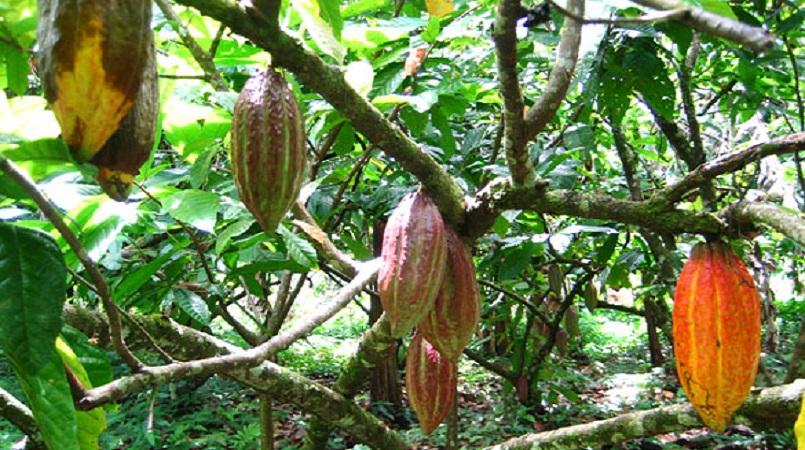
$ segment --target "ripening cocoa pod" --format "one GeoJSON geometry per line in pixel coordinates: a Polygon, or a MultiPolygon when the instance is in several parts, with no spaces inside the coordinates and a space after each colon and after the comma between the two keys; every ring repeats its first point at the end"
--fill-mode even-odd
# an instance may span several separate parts
{"type": "Polygon", "coordinates": [[[473,335],[480,317],[480,294],[474,266],[470,252],[457,234],[450,226],[446,226],[447,244],[447,268],[434,305],[423,321],[417,324],[418,331],[446,357],[452,361],[456,362],[473,335]]]}
{"type": "Polygon", "coordinates": [[[564,275],[562,270],[559,266],[555,264],[548,265],[548,276],[549,286],[550,290],[554,292],[558,296],[562,297],[562,290],[564,282],[564,275]]]}
{"type": "Polygon", "coordinates": [[[416,332],[409,347],[406,364],[406,387],[410,405],[415,412],[424,434],[428,435],[437,427],[450,412],[454,402],[457,385],[457,365],[439,353],[420,333],[416,332]]]}
{"type": "Polygon", "coordinates": [[[266,233],[272,233],[298,197],[303,181],[306,162],[305,135],[300,109],[290,87],[281,75],[270,68],[253,76],[247,81],[234,107],[231,134],[232,141],[230,154],[234,178],[243,203],[256,219],[266,233]]]}
{"type": "Polygon", "coordinates": [[[103,190],[114,200],[123,201],[127,199],[134,179],[140,168],[148,159],[154,144],[159,106],[159,96],[153,39],[149,36],[148,51],[145,70],[139,92],[131,109],[122,121],[120,126],[91,160],[99,169],[98,180],[103,190]]]}
{"type": "Polygon", "coordinates": [[[598,292],[596,287],[593,281],[590,281],[587,285],[585,289],[584,296],[584,300],[585,304],[589,311],[593,311],[597,306],[599,299],[598,292]]]}
{"type": "Polygon", "coordinates": [[[151,19],[151,2],[140,0],[38,0],[39,17],[37,37],[39,47],[37,67],[40,72],[44,93],[60,125],[63,138],[78,161],[85,162],[93,157],[119,127],[122,120],[127,115],[139,93],[152,40],[151,19]]]}
{"type": "Polygon", "coordinates": [[[577,305],[571,305],[566,312],[564,320],[565,324],[565,328],[570,338],[574,338],[579,336],[580,332],[579,327],[579,313],[577,305]]]}
{"type": "Polygon", "coordinates": [[[423,320],[433,306],[440,288],[446,271],[447,245],[444,225],[438,209],[425,193],[418,192],[406,195],[389,218],[385,229],[381,254],[383,263],[378,274],[378,289],[381,302],[390,322],[392,336],[399,338],[407,334],[415,325],[423,320]]]}
{"type": "Polygon", "coordinates": [[[675,290],[673,316],[674,349],[679,380],[688,398],[705,424],[713,430],[722,431],[729,425],[732,416],[747,396],[754,381],[758,366],[761,339],[760,300],[752,278],[744,265],[728,244],[715,242],[697,244],[681,272],[675,290]]]}
{"type": "Polygon", "coordinates": [[[797,448],[801,450],[805,450],[805,396],[803,396],[802,401],[801,410],[797,420],[795,423],[794,430],[797,441],[797,448]]]}

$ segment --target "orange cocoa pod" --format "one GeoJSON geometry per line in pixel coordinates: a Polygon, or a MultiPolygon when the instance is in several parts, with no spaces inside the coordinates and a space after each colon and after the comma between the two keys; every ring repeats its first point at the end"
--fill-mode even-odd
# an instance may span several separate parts
{"type": "Polygon", "coordinates": [[[473,335],[480,317],[480,295],[471,254],[456,232],[447,225],[447,269],[434,306],[423,321],[418,324],[417,328],[424,336],[443,355],[452,361],[456,362],[473,335]]]}
{"type": "Polygon", "coordinates": [[[381,253],[383,263],[378,274],[378,289],[381,302],[390,322],[391,334],[398,339],[412,330],[415,325],[423,320],[433,306],[444,276],[447,256],[447,246],[444,225],[440,214],[435,205],[425,193],[417,192],[406,196],[392,213],[385,228],[381,253]]]}
{"type": "Polygon", "coordinates": [[[760,299],[752,278],[745,266],[727,243],[715,242],[697,244],[681,272],[677,283],[674,297],[673,328],[677,372],[682,387],[704,423],[713,430],[722,431],[729,425],[732,416],[746,398],[755,379],[759,361],[761,336],[760,299]]]}
{"type": "Polygon", "coordinates": [[[419,421],[424,434],[428,435],[439,425],[450,412],[454,403],[457,384],[457,365],[445,357],[417,331],[409,347],[406,364],[406,389],[408,394],[409,402],[419,421]]]}

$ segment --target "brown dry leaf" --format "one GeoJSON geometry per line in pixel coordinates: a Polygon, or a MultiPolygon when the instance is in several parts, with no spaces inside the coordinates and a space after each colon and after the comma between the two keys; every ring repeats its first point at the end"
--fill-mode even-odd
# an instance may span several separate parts
{"type": "Polygon", "coordinates": [[[411,76],[415,74],[423,63],[426,53],[426,47],[418,47],[410,50],[407,58],[405,62],[404,70],[405,76],[411,76]]]}

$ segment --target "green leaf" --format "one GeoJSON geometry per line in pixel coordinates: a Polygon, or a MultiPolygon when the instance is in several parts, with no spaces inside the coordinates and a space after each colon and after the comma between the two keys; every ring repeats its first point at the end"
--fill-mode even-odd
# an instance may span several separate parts
{"type": "Polygon", "coordinates": [[[331,26],[332,32],[336,40],[340,40],[343,27],[343,21],[339,7],[340,5],[339,0],[317,0],[317,1],[322,19],[331,26]]]}
{"type": "Polygon", "coordinates": [[[190,183],[192,187],[198,189],[204,184],[207,179],[210,169],[211,162],[214,157],[219,151],[219,147],[212,147],[202,152],[195,160],[190,170],[190,183]]]}
{"type": "Polygon", "coordinates": [[[219,208],[219,197],[215,194],[208,192],[197,190],[184,190],[169,196],[162,200],[163,204],[163,212],[170,214],[174,218],[206,232],[213,233],[219,208]]]}
{"type": "Polygon", "coordinates": [[[516,278],[527,266],[531,264],[531,259],[536,250],[536,244],[529,242],[522,244],[506,255],[504,261],[500,266],[499,271],[499,276],[500,280],[506,280],[516,278]]]}
{"type": "Polygon", "coordinates": [[[26,55],[18,50],[11,47],[0,44],[0,50],[5,50],[2,52],[5,56],[8,82],[8,88],[17,95],[24,95],[28,87],[28,76],[29,68],[26,55]]]}
{"type": "Polygon", "coordinates": [[[167,300],[177,305],[192,318],[203,325],[208,325],[211,319],[211,314],[205,301],[195,293],[184,289],[171,289],[167,300]]]}
{"type": "Polygon", "coordinates": [[[70,326],[65,324],[61,332],[61,336],[69,345],[76,354],[81,364],[86,371],[92,386],[100,386],[112,381],[113,377],[112,367],[108,355],[106,351],[91,344],[86,336],[78,330],[70,326]]]}
{"type": "Polygon", "coordinates": [[[76,414],[70,389],[61,359],[54,349],[55,338],[49,341],[51,347],[47,362],[36,375],[32,374],[12,361],[12,365],[15,371],[20,386],[26,397],[41,434],[48,448],[62,450],[82,450],[79,444],[76,414]]]}
{"type": "Polygon", "coordinates": [[[673,83],[668,76],[668,72],[662,60],[657,56],[654,42],[650,39],[635,39],[631,47],[627,50],[623,63],[623,69],[631,78],[635,89],[643,96],[650,106],[667,119],[671,120],[674,116],[676,91],[673,83]]]}
{"type": "Polygon", "coordinates": [[[6,157],[14,162],[21,167],[36,181],[40,180],[56,172],[68,170],[74,170],[75,167],[68,148],[61,139],[41,139],[23,143],[15,148],[2,152],[6,157]]]}
{"type": "Polygon", "coordinates": [[[278,232],[282,237],[288,251],[288,254],[292,260],[305,267],[310,268],[316,266],[317,258],[315,248],[306,240],[296,235],[285,227],[281,225],[278,228],[278,232]]]}
{"type": "Polygon", "coordinates": [[[140,267],[136,270],[127,274],[117,286],[114,291],[114,297],[119,301],[127,297],[134,292],[138,291],[173,255],[178,249],[173,250],[158,257],[152,261],[140,267]]]}
{"type": "Polygon", "coordinates": [[[321,51],[335,59],[338,63],[342,63],[345,56],[346,52],[340,43],[340,35],[337,39],[332,28],[328,24],[320,15],[319,4],[313,0],[291,0],[292,6],[299,14],[305,27],[315,43],[321,51]]]}
{"type": "Polygon", "coordinates": [[[0,344],[7,357],[28,373],[35,374],[50,360],[53,352],[53,343],[62,326],[62,306],[65,300],[67,270],[61,252],[50,236],[39,231],[0,222],[0,299],[0,344]]]}
{"type": "MultiPolygon", "coordinates": [[[[100,448],[98,444],[98,437],[106,428],[106,418],[103,408],[96,408],[89,411],[76,411],[76,419],[78,439],[78,443],[81,450],[97,450],[100,448]]],[[[65,340],[57,337],[56,344],[56,350],[60,357],[63,364],[70,369],[73,374],[80,381],[82,385],[88,388],[94,387],[91,383],[87,372],[81,363],[78,357],[65,340]]]]}
{"type": "Polygon", "coordinates": [[[221,232],[216,240],[215,248],[215,252],[218,256],[227,248],[232,238],[240,235],[249,229],[255,221],[252,219],[242,219],[232,224],[231,224],[221,232]]]}
{"type": "Polygon", "coordinates": [[[427,26],[421,36],[424,41],[428,43],[432,43],[436,41],[439,35],[440,31],[440,19],[434,15],[429,18],[427,26]]]}

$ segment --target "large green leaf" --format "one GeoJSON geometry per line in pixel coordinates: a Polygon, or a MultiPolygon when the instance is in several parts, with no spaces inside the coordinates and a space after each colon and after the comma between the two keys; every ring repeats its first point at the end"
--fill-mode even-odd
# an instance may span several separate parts
{"type": "Polygon", "coordinates": [[[41,434],[48,447],[53,450],[83,450],[78,444],[78,430],[75,410],[70,387],[67,381],[62,361],[54,348],[55,338],[49,341],[50,349],[48,359],[43,367],[35,374],[30,373],[27,368],[12,362],[19,384],[26,397],[41,434]]]}
{"type": "Polygon", "coordinates": [[[86,336],[75,328],[65,324],[62,329],[61,336],[69,345],[77,356],[79,361],[85,370],[92,386],[100,386],[113,380],[113,373],[111,364],[108,355],[106,351],[91,344],[86,336]]]}
{"type": "Polygon", "coordinates": [[[65,298],[67,272],[61,252],[51,237],[39,231],[5,223],[0,223],[0,314],[0,344],[7,357],[29,373],[34,374],[50,361],[53,350],[53,343],[62,326],[62,308],[65,298]]]}
{"type": "Polygon", "coordinates": [[[176,219],[188,224],[203,231],[213,233],[219,208],[219,197],[215,194],[208,192],[197,190],[184,190],[171,195],[163,200],[163,211],[166,212],[176,219]]]}
{"type": "Polygon", "coordinates": [[[176,288],[170,291],[167,300],[177,305],[192,318],[203,325],[208,325],[211,319],[211,314],[205,301],[196,294],[188,290],[176,288]]]}
{"type": "Polygon", "coordinates": [[[278,232],[282,237],[288,251],[288,254],[292,260],[305,267],[309,268],[315,266],[317,260],[315,248],[306,240],[296,235],[285,227],[281,225],[278,228],[278,232]]]}
{"type": "Polygon", "coordinates": [[[114,297],[121,300],[135,292],[141,287],[172,257],[176,250],[174,250],[161,255],[152,261],[140,267],[126,275],[114,291],[114,297]]]}
{"type": "MultiPolygon", "coordinates": [[[[81,450],[97,450],[100,448],[98,444],[98,437],[106,427],[106,418],[103,408],[96,408],[89,411],[76,411],[76,420],[78,439],[78,443],[81,450]]],[[[56,350],[62,362],[75,376],[82,385],[88,388],[93,387],[87,372],[81,363],[79,358],[66,341],[59,337],[56,341],[56,350]]]]}

